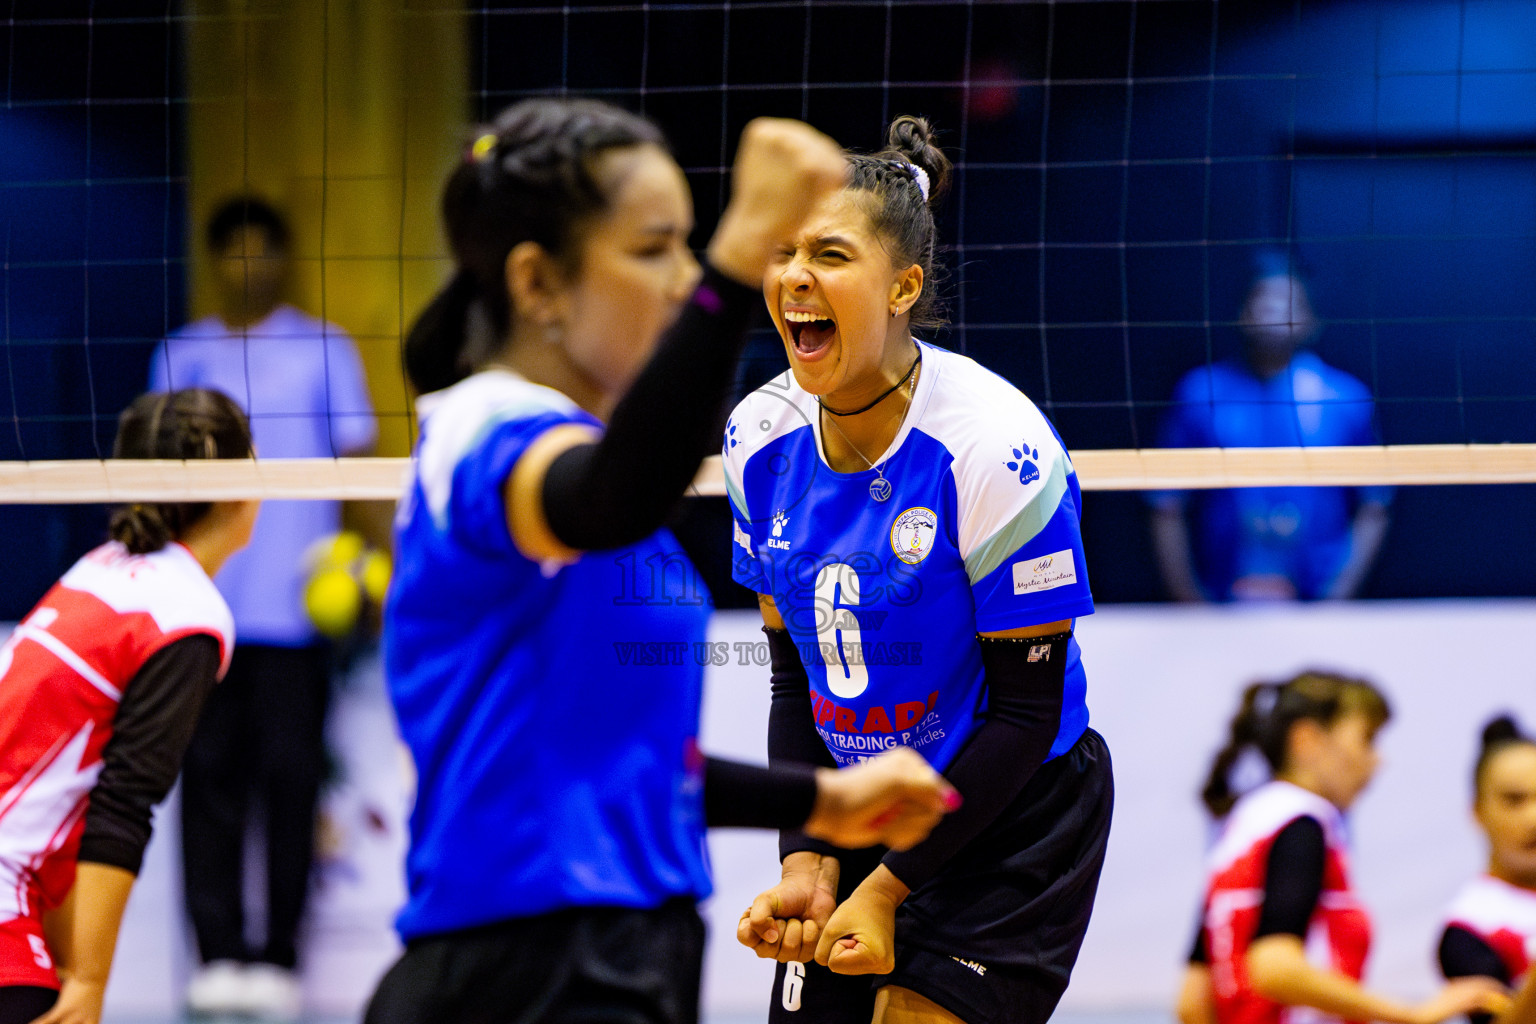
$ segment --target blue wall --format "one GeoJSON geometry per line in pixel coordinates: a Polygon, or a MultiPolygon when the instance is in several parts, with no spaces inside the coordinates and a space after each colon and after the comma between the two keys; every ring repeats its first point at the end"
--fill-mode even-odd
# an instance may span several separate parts
{"type": "MultiPolygon", "coordinates": [[[[61,24],[74,4],[49,8],[50,19],[0,26],[0,59],[8,60],[6,102],[0,106],[0,241],[6,257],[0,288],[5,308],[0,363],[0,459],[90,458],[110,453],[117,413],[143,388],[150,347],[183,316],[183,193],[179,131],[179,78],[173,24],[164,20],[164,3],[136,18],[133,4],[115,5],[111,17],[61,24]]],[[[0,621],[22,615],[70,562],[105,536],[105,510],[99,506],[0,506],[0,621]]]]}

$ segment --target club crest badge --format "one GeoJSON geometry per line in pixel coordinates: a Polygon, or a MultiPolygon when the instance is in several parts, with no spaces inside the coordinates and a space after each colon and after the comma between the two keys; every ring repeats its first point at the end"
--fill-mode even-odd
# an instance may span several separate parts
{"type": "Polygon", "coordinates": [[[890,542],[893,551],[900,560],[908,564],[919,564],[933,550],[937,529],[937,517],[935,512],[925,507],[913,507],[902,512],[895,520],[890,533],[890,542]]]}

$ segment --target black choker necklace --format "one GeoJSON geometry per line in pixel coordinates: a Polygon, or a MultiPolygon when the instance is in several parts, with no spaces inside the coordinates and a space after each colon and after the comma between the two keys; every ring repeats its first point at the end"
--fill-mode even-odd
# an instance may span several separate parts
{"type": "Polygon", "coordinates": [[[918,353],[905,375],[898,381],[875,399],[859,409],[846,412],[834,410],[824,404],[818,395],[817,401],[822,410],[834,416],[843,417],[860,414],[873,408],[901,387],[905,385],[915,371],[921,360],[921,352],[919,348],[918,353]]]}

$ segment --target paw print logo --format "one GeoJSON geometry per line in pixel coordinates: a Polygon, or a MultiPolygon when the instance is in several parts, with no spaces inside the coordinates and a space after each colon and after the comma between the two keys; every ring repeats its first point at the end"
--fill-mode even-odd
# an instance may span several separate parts
{"type": "Polygon", "coordinates": [[[1037,449],[1032,449],[1026,441],[1021,441],[1021,446],[1011,448],[1013,458],[1004,464],[1011,470],[1017,472],[1020,484],[1027,484],[1040,478],[1040,472],[1034,460],[1038,460],[1039,454],[1037,449]]]}
{"type": "Polygon", "coordinates": [[[735,447],[739,442],[735,435],[737,429],[736,425],[733,421],[728,424],[728,429],[725,435],[723,447],[726,452],[735,447]]]}
{"type": "Polygon", "coordinates": [[[788,517],[783,509],[774,513],[772,535],[776,538],[782,537],[782,532],[785,525],[787,525],[788,517]]]}

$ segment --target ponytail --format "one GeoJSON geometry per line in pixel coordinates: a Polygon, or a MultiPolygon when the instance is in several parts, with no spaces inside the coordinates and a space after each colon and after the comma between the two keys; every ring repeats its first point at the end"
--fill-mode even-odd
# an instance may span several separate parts
{"type": "MultiPolygon", "coordinates": [[[[249,458],[253,452],[247,417],[227,395],[209,389],[191,388],[178,391],[142,394],[121,414],[112,457],[120,459],[174,459],[249,458]]],[[[213,505],[208,502],[135,503],[113,509],[109,521],[108,534],[135,555],[158,551],[208,515],[213,505]]]]}
{"type": "Polygon", "coordinates": [[[1375,686],[1364,680],[1321,671],[1307,671],[1287,681],[1254,683],[1245,688],[1238,713],[1230,723],[1227,744],[1216,754],[1200,797],[1213,817],[1225,817],[1240,796],[1233,788],[1231,775],[1243,753],[1251,747],[1263,756],[1273,774],[1286,769],[1291,728],[1302,720],[1313,720],[1327,728],[1349,713],[1365,714],[1373,734],[1392,717],[1390,707],[1384,695],[1375,686]]]}
{"type": "Polygon", "coordinates": [[[1272,710],[1278,694],[1278,685],[1270,683],[1253,683],[1244,690],[1239,711],[1230,723],[1227,743],[1215,756],[1201,794],[1202,800],[1213,817],[1223,818],[1231,809],[1239,796],[1232,789],[1230,776],[1242,754],[1251,746],[1258,742],[1263,715],[1272,710]],[[1265,712],[1259,710],[1260,694],[1264,694],[1265,712]]]}
{"type": "Polygon", "coordinates": [[[160,505],[135,504],[116,508],[111,514],[108,531],[111,539],[120,542],[133,554],[143,554],[160,550],[175,537],[175,532],[167,521],[160,505]]]}
{"type": "Polygon", "coordinates": [[[404,343],[404,363],[408,379],[419,394],[430,393],[450,386],[465,377],[472,368],[465,365],[465,355],[469,347],[471,309],[476,300],[477,289],[471,273],[460,269],[419,315],[411,327],[404,343]]]}

